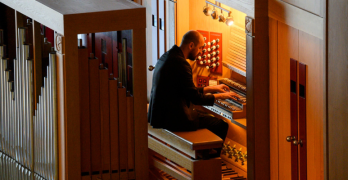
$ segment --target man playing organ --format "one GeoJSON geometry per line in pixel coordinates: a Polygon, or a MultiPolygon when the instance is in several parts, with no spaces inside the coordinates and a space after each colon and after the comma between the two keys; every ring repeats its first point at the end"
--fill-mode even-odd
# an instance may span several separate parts
{"type": "Polygon", "coordinates": [[[192,104],[199,105],[204,105],[213,106],[215,99],[230,99],[237,94],[230,92],[228,86],[222,84],[214,86],[202,87],[195,87],[192,76],[192,70],[190,64],[185,60],[188,59],[194,61],[197,57],[201,55],[204,45],[204,40],[202,35],[196,31],[188,31],[183,37],[180,47],[175,45],[167,52],[160,57],[155,67],[148,114],[148,120],[153,128],[163,128],[172,131],[193,131],[198,129],[205,128],[214,133],[224,140],[227,134],[228,128],[228,124],[222,120],[212,116],[212,115],[202,113],[195,110],[192,104]]]}

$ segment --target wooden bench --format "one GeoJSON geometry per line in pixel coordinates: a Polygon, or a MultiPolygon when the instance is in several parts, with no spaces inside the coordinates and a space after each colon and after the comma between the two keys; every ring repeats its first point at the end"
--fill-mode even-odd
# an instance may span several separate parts
{"type": "Polygon", "coordinates": [[[214,148],[222,148],[223,140],[207,129],[200,129],[196,131],[184,132],[173,132],[163,129],[154,129],[148,123],[148,146],[150,150],[150,165],[163,171],[178,179],[208,179],[210,180],[221,179],[221,158],[209,158],[209,152],[214,148]]]}

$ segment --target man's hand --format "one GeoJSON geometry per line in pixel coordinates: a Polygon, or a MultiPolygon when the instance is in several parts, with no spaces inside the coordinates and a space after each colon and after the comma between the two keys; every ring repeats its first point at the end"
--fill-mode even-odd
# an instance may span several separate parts
{"type": "Polygon", "coordinates": [[[223,93],[213,94],[216,100],[217,99],[235,99],[237,96],[237,94],[233,92],[225,92],[227,93],[223,93]]]}
{"type": "Polygon", "coordinates": [[[204,94],[209,93],[213,93],[217,92],[222,93],[228,92],[230,91],[228,86],[224,84],[219,84],[221,85],[211,86],[204,87],[203,92],[204,90],[204,94]]]}
{"type": "Polygon", "coordinates": [[[215,92],[225,93],[226,92],[230,92],[230,90],[228,86],[224,84],[222,84],[214,86],[215,90],[215,92]]]}

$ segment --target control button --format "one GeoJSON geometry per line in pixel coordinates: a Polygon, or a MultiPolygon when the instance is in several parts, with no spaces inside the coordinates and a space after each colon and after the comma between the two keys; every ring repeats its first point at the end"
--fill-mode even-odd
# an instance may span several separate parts
{"type": "Polygon", "coordinates": [[[203,65],[203,61],[200,61],[200,64],[203,65]]]}
{"type": "Polygon", "coordinates": [[[219,60],[221,58],[217,57],[216,56],[216,60],[219,60]]]}
{"type": "Polygon", "coordinates": [[[206,55],[201,56],[204,58],[206,58],[206,55]]]}
{"type": "Polygon", "coordinates": [[[212,51],[210,50],[212,49],[208,48],[208,52],[212,51]]]}
{"type": "Polygon", "coordinates": [[[204,40],[206,40],[206,37],[204,37],[204,40]]]}
{"type": "Polygon", "coordinates": [[[207,44],[209,47],[211,45],[209,41],[207,44]]]}
{"type": "Polygon", "coordinates": [[[220,48],[219,47],[219,45],[216,45],[216,49],[220,48]]]}
{"type": "Polygon", "coordinates": [[[209,54],[207,54],[208,58],[210,58],[212,56],[209,54]]]}
{"type": "Polygon", "coordinates": [[[215,44],[216,41],[214,39],[211,43],[211,44],[215,44]]]}
{"type": "Polygon", "coordinates": [[[209,63],[211,63],[211,61],[209,60],[206,61],[209,63]]]}
{"type": "Polygon", "coordinates": [[[204,48],[206,45],[206,43],[204,43],[204,48]]]}
{"type": "Polygon", "coordinates": [[[201,52],[205,53],[206,51],[206,49],[202,49],[204,50],[201,52]]]}
{"type": "MultiPolygon", "coordinates": [[[[211,61],[214,62],[215,62],[216,58],[214,56],[211,61]]],[[[218,58],[218,57],[217,56],[217,58],[218,58]]]]}
{"type": "Polygon", "coordinates": [[[219,54],[219,51],[216,51],[217,54],[219,54]]]}
{"type": "Polygon", "coordinates": [[[215,50],[212,54],[212,56],[215,56],[216,54],[215,50]]]}
{"type": "Polygon", "coordinates": [[[219,39],[216,39],[217,44],[219,41],[219,39]]]}
{"type": "Polygon", "coordinates": [[[198,60],[201,60],[201,56],[198,56],[198,60]]]}

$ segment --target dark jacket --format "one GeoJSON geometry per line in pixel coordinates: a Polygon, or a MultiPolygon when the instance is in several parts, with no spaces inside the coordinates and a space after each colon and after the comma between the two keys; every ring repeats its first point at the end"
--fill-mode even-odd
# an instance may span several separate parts
{"type": "Polygon", "coordinates": [[[163,128],[174,131],[188,131],[197,129],[197,115],[193,109],[193,104],[200,105],[214,105],[214,95],[203,95],[203,88],[195,87],[192,77],[192,70],[190,65],[186,60],[181,50],[178,46],[174,45],[169,51],[162,55],[156,64],[153,77],[153,82],[151,92],[151,97],[149,105],[148,120],[154,128],[163,128]]]}

